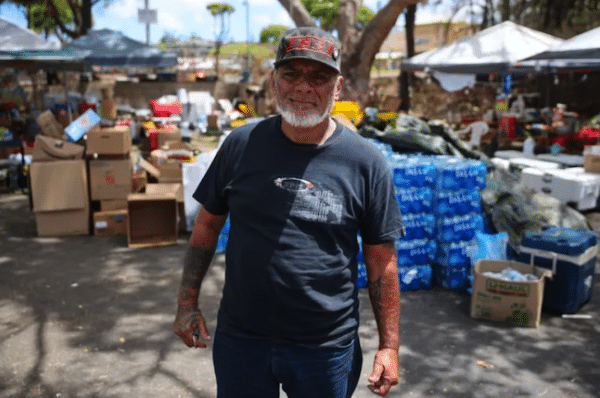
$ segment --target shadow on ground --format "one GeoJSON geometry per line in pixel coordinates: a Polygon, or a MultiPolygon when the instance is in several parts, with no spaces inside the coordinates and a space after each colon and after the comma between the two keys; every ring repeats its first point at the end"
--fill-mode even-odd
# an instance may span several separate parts
{"type": "MultiPolygon", "coordinates": [[[[160,248],[128,249],[125,237],[99,238],[88,236],[57,238],[37,238],[34,218],[25,196],[12,194],[0,196],[0,397],[188,397],[207,398],[216,396],[210,348],[203,350],[188,349],[171,333],[177,292],[187,236],[180,237],[179,245],[160,248]]],[[[596,294],[580,313],[590,314],[592,319],[565,319],[544,314],[540,329],[514,328],[473,320],[468,315],[469,297],[436,288],[430,291],[402,293],[402,384],[389,394],[394,397],[497,397],[502,394],[508,397],[597,397],[600,390],[600,301],[596,294]]],[[[362,375],[355,398],[372,397],[366,386],[373,355],[377,347],[377,331],[366,292],[361,290],[361,342],[365,358],[362,375]]],[[[224,276],[223,255],[217,255],[205,281],[201,299],[203,311],[213,331],[224,276]]]]}

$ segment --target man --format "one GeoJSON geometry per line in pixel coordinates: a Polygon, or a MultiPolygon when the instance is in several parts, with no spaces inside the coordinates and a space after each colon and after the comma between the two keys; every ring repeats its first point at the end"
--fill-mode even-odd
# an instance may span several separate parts
{"type": "Polygon", "coordinates": [[[190,347],[205,347],[210,336],[198,305],[199,289],[211,261],[220,231],[229,214],[230,228],[226,259],[226,277],[213,346],[213,358],[219,398],[278,397],[280,385],[290,398],[345,398],[351,396],[359,380],[362,358],[358,336],[357,233],[361,232],[365,260],[368,270],[369,292],[378,327],[380,342],[369,381],[373,392],[384,396],[398,380],[399,320],[400,309],[397,264],[394,242],[402,233],[403,228],[389,169],[380,151],[360,136],[337,123],[328,114],[341,91],[343,79],[340,75],[340,44],[333,36],[317,28],[295,28],[283,35],[269,82],[282,115],[238,128],[227,137],[194,195],[202,204],[186,255],[174,332],[190,347]]]}

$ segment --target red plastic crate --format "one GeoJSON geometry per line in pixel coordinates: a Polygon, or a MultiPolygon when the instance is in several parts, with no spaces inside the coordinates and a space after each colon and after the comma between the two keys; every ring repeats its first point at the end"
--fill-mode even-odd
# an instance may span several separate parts
{"type": "Polygon", "coordinates": [[[150,103],[151,108],[154,117],[169,117],[174,114],[182,114],[183,110],[182,105],[180,101],[176,101],[169,103],[160,103],[156,100],[151,100],[150,103]]]}

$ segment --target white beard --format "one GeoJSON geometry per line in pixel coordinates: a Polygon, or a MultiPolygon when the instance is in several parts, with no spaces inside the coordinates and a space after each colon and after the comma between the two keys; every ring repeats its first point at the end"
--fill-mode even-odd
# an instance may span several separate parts
{"type": "Polygon", "coordinates": [[[309,128],[314,127],[323,121],[327,115],[327,113],[323,114],[313,113],[306,115],[301,116],[289,110],[282,109],[278,106],[283,119],[288,123],[294,127],[299,128],[309,128]]]}
{"type": "Polygon", "coordinates": [[[298,114],[290,109],[285,109],[285,104],[284,106],[277,92],[276,95],[276,105],[283,119],[292,126],[298,128],[311,128],[316,126],[323,121],[330,113],[335,101],[333,97],[323,113],[319,113],[316,109],[314,112],[308,113],[298,114]]]}

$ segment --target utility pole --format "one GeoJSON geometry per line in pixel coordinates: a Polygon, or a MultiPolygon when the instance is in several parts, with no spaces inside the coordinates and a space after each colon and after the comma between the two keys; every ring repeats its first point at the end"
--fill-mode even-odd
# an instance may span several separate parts
{"type": "Polygon", "coordinates": [[[146,25],[146,44],[150,46],[150,25],[157,22],[157,9],[149,9],[149,0],[144,0],[145,8],[141,9],[138,9],[138,22],[146,25]]]}
{"type": "Polygon", "coordinates": [[[242,4],[246,6],[246,52],[247,50],[246,57],[246,66],[245,64],[246,70],[249,70],[250,66],[250,31],[249,10],[249,4],[248,0],[244,0],[242,4]]]}

